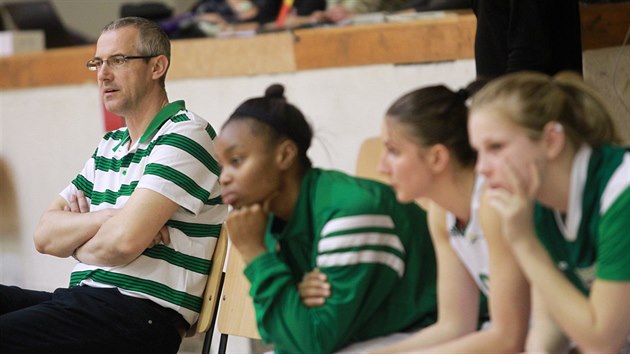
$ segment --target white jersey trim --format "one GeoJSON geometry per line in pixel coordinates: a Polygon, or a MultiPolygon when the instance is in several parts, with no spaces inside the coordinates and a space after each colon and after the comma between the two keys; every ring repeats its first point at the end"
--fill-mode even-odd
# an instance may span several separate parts
{"type": "Polygon", "coordinates": [[[345,248],[367,246],[386,246],[398,250],[403,253],[405,253],[405,249],[398,236],[394,234],[374,233],[364,233],[349,235],[334,236],[321,239],[318,245],[318,252],[325,252],[345,248]]]}
{"type": "Polygon", "coordinates": [[[486,239],[481,224],[479,213],[482,192],[485,182],[485,178],[481,175],[476,175],[470,205],[470,215],[469,220],[462,235],[460,231],[455,228],[456,218],[453,213],[447,211],[446,218],[446,225],[449,235],[449,242],[452,248],[456,253],[459,259],[464,265],[471,276],[474,280],[481,291],[487,296],[489,295],[489,287],[487,281],[482,278],[482,275],[491,278],[489,262],[489,253],[486,239]]]}
{"type": "Polygon", "coordinates": [[[566,222],[562,222],[562,218],[556,209],[554,212],[556,218],[556,222],[559,228],[564,235],[565,239],[569,241],[574,241],[577,239],[578,231],[582,216],[582,210],[583,192],[587,177],[590,158],[592,154],[592,148],[587,145],[582,145],[574,157],[570,180],[570,184],[568,206],[566,217],[566,222]]]}
{"type": "Polygon", "coordinates": [[[347,216],[334,219],[326,223],[322,229],[321,236],[325,237],[330,234],[336,232],[361,228],[375,227],[394,228],[394,223],[392,219],[389,215],[358,215],[356,216],[347,216]]]}
{"type": "Polygon", "coordinates": [[[621,164],[614,173],[610,179],[602,195],[600,209],[600,213],[603,215],[619,196],[623,192],[630,186],[630,154],[625,152],[624,158],[621,164]]]}
{"type": "Polygon", "coordinates": [[[405,265],[403,260],[399,257],[391,253],[383,251],[365,250],[366,251],[336,253],[321,255],[317,256],[317,265],[321,267],[346,266],[362,263],[378,263],[386,265],[392,269],[402,278],[405,271],[405,265]]]}

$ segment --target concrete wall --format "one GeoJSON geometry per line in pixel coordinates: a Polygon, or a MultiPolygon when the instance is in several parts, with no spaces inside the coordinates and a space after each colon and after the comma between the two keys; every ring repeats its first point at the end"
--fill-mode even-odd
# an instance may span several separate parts
{"type": "Polygon", "coordinates": [[[602,96],[610,110],[616,121],[618,130],[627,143],[630,144],[630,43],[624,46],[605,48],[585,51],[583,56],[584,66],[584,75],[585,81],[592,85],[602,96]]]}

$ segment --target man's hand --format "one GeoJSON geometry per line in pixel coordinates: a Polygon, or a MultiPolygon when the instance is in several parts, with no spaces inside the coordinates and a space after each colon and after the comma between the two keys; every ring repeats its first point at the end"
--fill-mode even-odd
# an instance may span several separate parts
{"type": "Polygon", "coordinates": [[[314,270],[304,275],[303,279],[298,285],[298,290],[303,303],[307,307],[317,307],[323,305],[328,297],[330,297],[330,283],[327,282],[327,277],[325,273],[320,272],[318,268],[315,268],[314,270]]]}
{"type": "Polygon", "coordinates": [[[90,211],[88,202],[82,190],[78,190],[75,194],[70,195],[69,204],[64,207],[64,211],[67,211],[81,213],[86,213],[90,211]]]}
{"type": "MultiPolygon", "coordinates": [[[[80,190],[71,195],[68,201],[68,205],[64,206],[63,210],[74,213],[90,213],[90,206],[84,192],[80,190]]],[[[146,247],[149,248],[161,243],[167,245],[171,243],[171,239],[170,234],[166,225],[164,225],[155,235],[151,243],[146,247]]],[[[107,208],[93,213],[103,215],[105,221],[106,220],[117,214],[121,209],[107,208]]],[[[75,249],[72,255],[73,258],[80,262],[81,262],[81,255],[85,259],[85,254],[83,251],[83,244],[75,249]]]]}
{"type": "Polygon", "coordinates": [[[334,6],[327,10],[325,15],[328,20],[333,22],[336,23],[345,20],[354,15],[354,13],[345,7],[341,5],[334,5],[334,6]]]}
{"type": "Polygon", "coordinates": [[[156,245],[161,243],[165,245],[169,245],[171,241],[170,238],[170,234],[167,226],[165,224],[159,231],[154,238],[152,244],[148,247],[152,247],[156,245]]]}
{"type": "MultiPolygon", "coordinates": [[[[79,213],[85,213],[90,212],[89,208],[89,204],[85,196],[83,191],[79,190],[76,193],[71,195],[69,199],[69,204],[64,207],[64,211],[67,211],[79,213]]],[[[170,234],[167,226],[165,224],[158,232],[155,236],[151,244],[148,246],[149,248],[161,243],[165,245],[170,244],[170,234]]],[[[110,217],[116,214],[114,213],[109,213],[110,217]]],[[[75,251],[74,257],[77,258],[75,251]]]]}

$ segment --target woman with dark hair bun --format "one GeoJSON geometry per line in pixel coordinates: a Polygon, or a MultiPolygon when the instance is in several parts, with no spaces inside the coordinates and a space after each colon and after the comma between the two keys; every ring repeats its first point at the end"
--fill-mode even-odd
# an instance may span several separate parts
{"type": "Polygon", "coordinates": [[[351,344],[431,325],[436,319],[435,259],[424,212],[415,203],[399,204],[389,186],[374,181],[353,177],[337,171],[323,170],[312,166],[307,154],[313,133],[300,110],[286,102],[282,85],[271,85],[263,97],[249,99],[239,106],[227,121],[217,139],[217,149],[222,168],[220,179],[223,190],[222,199],[234,208],[226,222],[231,240],[246,262],[245,275],[250,280],[259,331],[264,341],[273,343],[277,353],[328,353],[339,350],[351,344]],[[325,289],[326,303],[310,303],[307,289],[302,296],[298,288],[304,276],[316,268],[333,290],[325,289]]]}

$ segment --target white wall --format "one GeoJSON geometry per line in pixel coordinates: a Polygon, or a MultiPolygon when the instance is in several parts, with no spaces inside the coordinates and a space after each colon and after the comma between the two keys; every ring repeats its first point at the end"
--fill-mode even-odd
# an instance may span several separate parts
{"type": "Polygon", "coordinates": [[[598,91],[616,121],[618,132],[625,141],[630,145],[630,44],[622,46],[598,49],[585,51],[583,55],[584,71],[584,78],[594,89],[598,91]]]}
{"type": "MultiPolygon", "coordinates": [[[[11,280],[19,285],[49,290],[55,287],[63,285],[68,281],[68,273],[74,262],[39,255],[35,253],[31,238],[36,223],[41,213],[48,205],[63,185],[60,181],[68,181],[76,174],[77,170],[94,150],[102,129],[94,115],[99,107],[99,99],[96,91],[91,84],[83,86],[9,91],[0,91],[0,152],[4,157],[12,171],[18,200],[18,214],[20,218],[20,231],[18,255],[19,262],[15,262],[10,265],[2,264],[0,282],[11,280]]],[[[3,263],[7,255],[0,253],[3,263]]]]}
{"type": "Polygon", "coordinates": [[[458,61],[445,63],[401,66],[381,65],[349,68],[306,71],[294,74],[272,75],[209,80],[202,79],[177,81],[166,86],[171,100],[181,97],[185,98],[190,109],[206,118],[218,129],[225,120],[244,99],[254,96],[261,96],[270,84],[278,82],[284,85],[287,99],[301,109],[314,128],[315,136],[310,153],[315,165],[352,172],[360,143],[368,136],[378,135],[383,113],[393,100],[411,89],[430,84],[444,83],[451,87],[458,88],[474,78],[474,61],[458,61]]]}

